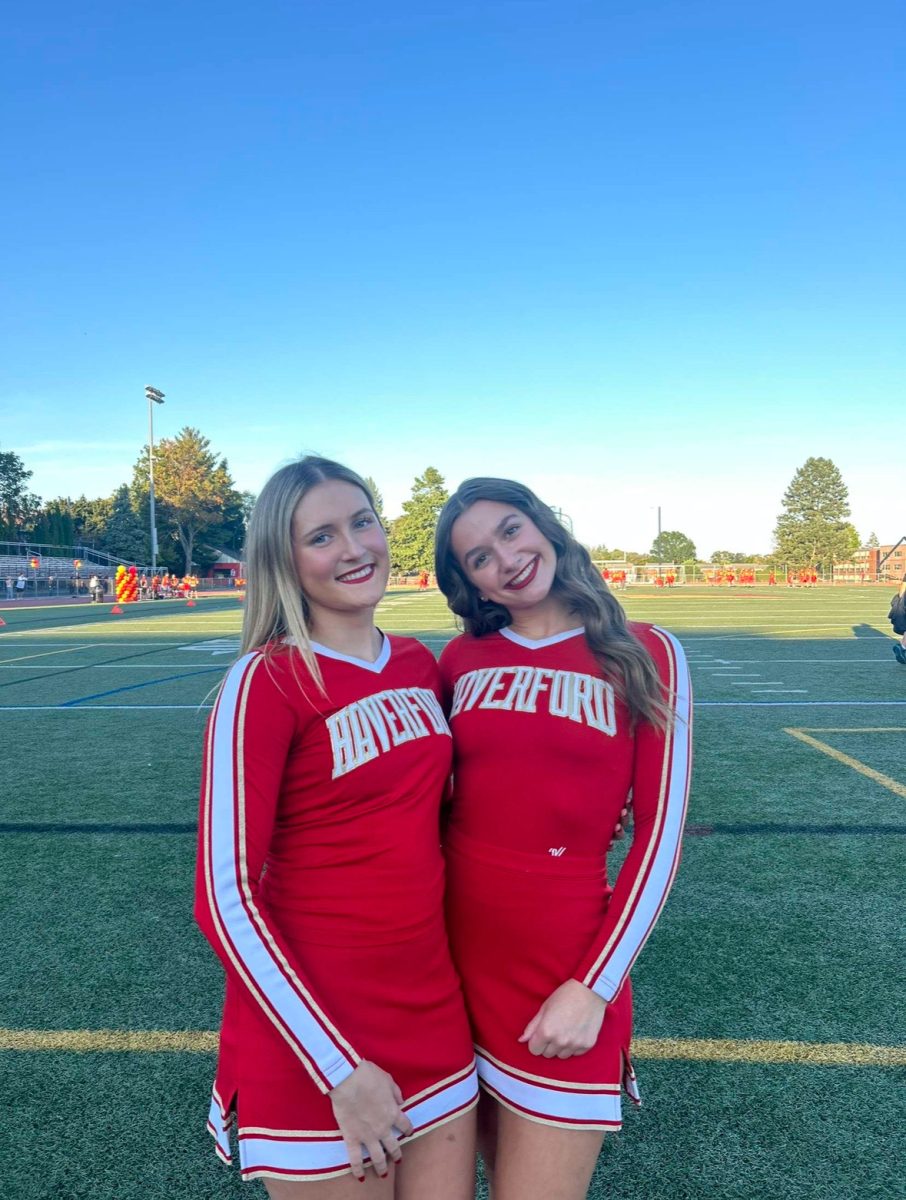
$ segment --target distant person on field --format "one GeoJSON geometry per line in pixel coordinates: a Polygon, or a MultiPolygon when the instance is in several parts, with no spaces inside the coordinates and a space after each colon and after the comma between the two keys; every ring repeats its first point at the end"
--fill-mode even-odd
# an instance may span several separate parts
{"type": "Polygon", "coordinates": [[[22,599],[24,596],[27,585],[27,578],[24,572],[21,572],[16,581],[16,588],[17,598],[22,599]]]}
{"type": "Polygon", "coordinates": [[[906,665],[906,575],[904,575],[897,592],[893,597],[888,615],[895,633],[900,635],[900,641],[894,643],[892,650],[898,662],[902,665],[906,665]]]}
{"type": "Polygon", "coordinates": [[[15,598],[14,585],[13,576],[8,576],[5,581],[6,585],[6,599],[11,600],[15,598]]]}

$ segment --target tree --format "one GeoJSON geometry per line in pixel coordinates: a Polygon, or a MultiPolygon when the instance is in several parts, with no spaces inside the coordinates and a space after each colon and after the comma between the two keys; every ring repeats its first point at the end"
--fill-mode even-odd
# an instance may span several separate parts
{"type": "Polygon", "coordinates": [[[41,503],[40,498],[27,491],[26,485],[33,472],[25,467],[18,455],[11,451],[4,452],[0,451],[0,539],[15,539],[20,532],[24,532],[38,516],[41,503]]]}
{"type": "Polygon", "coordinates": [[[33,538],[37,542],[68,550],[74,545],[76,536],[74,519],[71,499],[59,497],[46,503],[42,509],[34,528],[33,538]]]}
{"type": "Polygon", "coordinates": [[[737,552],[726,550],[717,550],[711,554],[710,562],[715,565],[726,566],[735,563],[745,563],[751,561],[752,557],[745,552],[737,552]]]}
{"type": "Polygon", "coordinates": [[[880,548],[880,543],[876,532],[871,531],[865,544],[866,548],[875,549],[880,548]]]}
{"type": "Polygon", "coordinates": [[[110,514],[102,537],[98,543],[98,548],[113,556],[138,565],[147,565],[150,561],[150,530],[144,526],[133,505],[128,486],[123,483],[110,499],[110,514]]]}
{"type": "MultiPolygon", "coordinates": [[[[185,574],[191,573],[198,537],[222,528],[232,509],[242,515],[242,495],[235,490],[225,457],[219,459],[210,449],[210,441],[196,429],[186,426],[174,438],[161,440],[155,448],[154,473],[157,524],[179,543],[185,563],[185,574]]],[[[146,512],[148,501],[148,457],[146,448],[135,466],[132,488],[133,503],[146,512]]]]}
{"type": "Polygon", "coordinates": [[[403,503],[403,514],[391,523],[389,535],[391,562],[399,571],[410,572],[433,569],[433,551],[435,530],[439,513],[448,496],[443,476],[433,467],[428,466],[422,476],[416,478],[413,485],[411,498],[403,503]]]}
{"type": "Polygon", "coordinates": [[[838,468],[830,459],[810,457],[796,472],[783,497],[784,512],[779,516],[774,534],[777,553],[785,562],[808,567],[814,570],[829,570],[835,562],[848,560],[859,545],[858,533],[847,519],[850,515],[848,491],[838,468]]]}
{"type": "Polygon", "coordinates": [[[622,557],[621,552],[617,552],[610,549],[604,545],[600,544],[593,546],[586,546],[592,561],[600,561],[615,560],[622,557]]]}
{"type": "Polygon", "coordinates": [[[108,524],[112,511],[112,502],[109,497],[90,500],[84,494],[70,505],[74,522],[76,544],[87,545],[101,550],[104,543],[108,524]]]}
{"type": "Polygon", "coordinates": [[[654,541],[651,552],[651,557],[663,562],[677,564],[696,560],[696,549],[694,544],[688,536],[679,531],[663,531],[654,541]]]}
{"type": "Polygon", "coordinates": [[[370,492],[373,498],[376,514],[383,524],[386,524],[383,503],[383,496],[374,479],[370,476],[365,476],[364,481],[370,492]]]}

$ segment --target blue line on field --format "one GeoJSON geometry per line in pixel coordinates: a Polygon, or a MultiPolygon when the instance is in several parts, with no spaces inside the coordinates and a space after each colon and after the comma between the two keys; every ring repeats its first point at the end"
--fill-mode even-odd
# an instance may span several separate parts
{"type": "Polygon", "coordinates": [[[906,701],[892,701],[888,700],[874,701],[819,701],[757,701],[741,702],[719,701],[695,701],[695,708],[712,707],[775,707],[779,706],[790,707],[842,707],[863,706],[874,707],[881,706],[906,707],[906,701]]]}
{"type": "Polygon", "coordinates": [[[209,673],[224,673],[224,667],[218,666],[156,679],[117,688],[62,703],[59,707],[64,708],[76,707],[89,701],[147,687],[209,673]]]}

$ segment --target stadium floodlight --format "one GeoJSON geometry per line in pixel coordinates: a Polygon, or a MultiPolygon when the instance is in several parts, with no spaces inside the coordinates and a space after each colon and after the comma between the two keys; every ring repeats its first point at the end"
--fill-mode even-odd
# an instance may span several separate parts
{"type": "Polygon", "coordinates": [[[148,384],[145,388],[145,394],[148,401],[149,431],[149,486],[151,551],[151,568],[152,576],[156,574],[158,545],[155,515],[155,501],[153,463],[154,438],[153,433],[153,403],[164,404],[164,393],[148,384]]]}

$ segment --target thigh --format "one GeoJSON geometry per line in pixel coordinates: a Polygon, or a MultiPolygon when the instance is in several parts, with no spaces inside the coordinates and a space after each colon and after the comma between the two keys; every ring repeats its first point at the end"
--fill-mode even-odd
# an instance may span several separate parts
{"type": "Polygon", "coordinates": [[[475,1192],[476,1154],[475,1144],[476,1112],[474,1106],[470,1111],[409,1142],[402,1142],[402,1162],[396,1167],[394,1200],[424,1200],[427,1196],[434,1200],[473,1200],[475,1192]]]}
{"type": "Polygon", "coordinates": [[[363,1184],[350,1173],[338,1179],[304,1182],[266,1178],[262,1179],[270,1200],[364,1200],[393,1200],[393,1175],[381,1180],[369,1169],[363,1184]]]}
{"type": "Polygon", "coordinates": [[[426,1200],[473,1200],[475,1192],[475,1108],[412,1141],[402,1143],[402,1162],[397,1166],[391,1165],[387,1178],[380,1179],[369,1166],[363,1184],[349,1174],[338,1179],[302,1182],[267,1178],[262,1179],[270,1200],[426,1200]]]}
{"type": "Polygon", "coordinates": [[[603,1143],[603,1132],[594,1130],[581,1130],[548,1125],[526,1119],[498,1104],[497,1136],[493,1183],[493,1200],[584,1200],[603,1143]]]}

